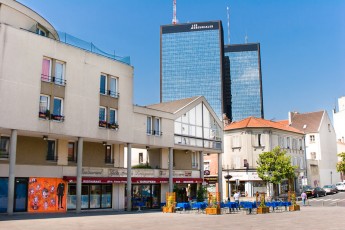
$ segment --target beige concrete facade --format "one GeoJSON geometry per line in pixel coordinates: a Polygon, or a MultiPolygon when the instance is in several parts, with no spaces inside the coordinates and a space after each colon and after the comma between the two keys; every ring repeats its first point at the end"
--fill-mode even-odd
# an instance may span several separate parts
{"type": "MultiPolygon", "coordinates": [[[[167,111],[133,105],[133,66],[60,42],[54,28],[43,18],[33,11],[17,2],[9,0],[0,0],[0,138],[6,137],[6,141],[16,130],[17,135],[15,157],[15,165],[12,169],[16,178],[42,177],[51,178],[78,177],[78,169],[82,170],[80,177],[108,178],[117,177],[125,179],[129,177],[168,179],[169,177],[178,178],[181,184],[184,179],[202,184],[201,165],[195,163],[198,159],[194,158],[202,151],[221,154],[221,138],[214,136],[205,138],[197,136],[203,145],[176,142],[175,126],[178,119],[196,106],[203,106],[214,122],[213,126],[222,131],[221,123],[204,97],[198,97],[183,105],[175,111],[167,111]],[[147,156],[149,168],[128,170],[126,147],[128,143],[134,148],[148,149],[147,156]],[[117,78],[117,92],[119,96],[104,95],[100,93],[100,75],[117,78]],[[105,107],[108,121],[110,109],[116,109],[116,128],[100,127],[100,107],[105,107]],[[62,63],[63,84],[58,84],[52,80],[54,76],[53,71],[57,62],[62,63]],[[57,120],[52,118],[55,98],[62,99],[61,116],[65,119],[57,120]],[[50,114],[40,114],[41,96],[47,96],[49,100],[48,110],[50,114]],[[49,79],[44,79],[42,63],[44,59],[49,59],[51,64],[49,79]],[[173,175],[169,175],[169,148],[173,148],[174,162],[173,175]],[[78,142],[81,138],[83,146],[81,168],[77,164],[78,142]],[[148,132],[148,117],[152,118],[152,128],[154,132],[148,132]],[[38,34],[37,27],[45,31],[46,35],[38,34]],[[53,155],[48,156],[49,148],[53,149],[53,155]],[[204,147],[206,141],[210,147],[204,147]],[[211,145],[213,141],[217,146],[211,145]]],[[[118,184],[112,184],[112,209],[121,210],[125,209],[125,181],[118,184]]],[[[0,156],[0,177],[10,178],[11,167],[9,153],[13,146],[9,146],[6,157],[0,156]]],[[[160,201],[165,202],[165,193],[170,190],[167,182],[157,182],[160,187],[160,201]]],[[[202,121],[202,126],[210,130],[210,121],[202,121]]],[[[107,90],[111,86],[108,81],[107,90]]],[[[8,147],[9,141],[4,143],[8,147]]],[[[189,139],[197,138],[188,136],[189,139]]]]}

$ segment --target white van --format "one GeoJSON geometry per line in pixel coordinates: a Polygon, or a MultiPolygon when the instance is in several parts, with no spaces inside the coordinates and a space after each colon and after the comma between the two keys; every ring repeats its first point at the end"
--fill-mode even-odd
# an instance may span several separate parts
{"type": "Polygon", "coordinates": [[[339,183],[335,183],[337,184],[335,185],[339,191],[345,191],[345,182],[337,182],[339,183]]]}

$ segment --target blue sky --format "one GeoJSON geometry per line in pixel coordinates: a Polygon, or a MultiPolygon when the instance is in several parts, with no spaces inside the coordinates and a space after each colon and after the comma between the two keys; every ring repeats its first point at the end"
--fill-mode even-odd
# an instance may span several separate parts
{"type": "MultiPolygon", "coordinates": [[[[294,0],[287,1],[281,0],[240,1],[218,0],[177,0],[177,18],[180,23],[219,20],[223,22],[225,41],[227,41],[227,20],[226,7],[230,6],[230,31],[232,44],[244,43],[246,34],[249,42],[259,42],[261,46],[261,54],[265,119],[287,119],[288,111],[309,112],[321,110],[327,110],[331,118],[337,98],[345,95],[345,0],[306,0],[302,1],[294,0]]],[[[134,67],[134,103],[141,105],[159,103],[159,67],[160,25],[171,24],[172,16],[172,0],[72,0],[51,0],[47,1],[35,0],[17,0],[45,17],[57,30],[66,32],[84,40],[92,42],[105,51],[119,55],[131,57],[131,63],[134,67]]]]}

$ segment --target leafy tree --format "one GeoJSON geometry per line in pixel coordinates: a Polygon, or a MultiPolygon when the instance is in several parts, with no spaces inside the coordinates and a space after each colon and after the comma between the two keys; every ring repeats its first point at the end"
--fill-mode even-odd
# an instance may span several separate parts
{"type": "Polygon", "coordinates": [[[206,187],[201,185],[197,191],[197,202],[203,202],[205,199],[207,192],[207,191],[206,187]]]}
{"type": "Polygon", "coordinates": [[[297,167],[291,165],[291,157],[286,154],[286,151],[280,149],[279,145],[278,147],[274,148],[271,152],[264,152],[259,155],[257,162],[258,166],[257,169],[258,175],[262,180],[276,185],[280,183],[284,179],[290,179],[294,177],[294,171],[297,167]]]}
{"type": "Polygon", "coordinates": [[[341,172],[344,176],[345,172],[345,152],[341,152],[343,153],[339,153],[338,155],[341,159],[342,160],[338,162],[336,166],[337,172],[341,172]]]}

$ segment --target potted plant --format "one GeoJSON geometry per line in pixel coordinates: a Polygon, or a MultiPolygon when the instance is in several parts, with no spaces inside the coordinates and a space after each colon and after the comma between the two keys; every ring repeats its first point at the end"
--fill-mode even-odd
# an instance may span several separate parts
{"type": "Polygon", "coordinates": [[[167,205],[163,206],[163,213],[174,213],[175,211],[175,193],[173,192],[171,193],[167,193],[166,196],[167,196],[166,200],[166,204],[167,205]]]}
{"type": "Polygon", "coordinates": [[[217,197],[216,195],[212,195],[210,192],[208,196],[208,201],[209,205],[208,206],[205,210],[205,213],[209,215],[217,215],[221,214],[220,205],[219,201],[218,203],[217,201],[217,197]]]}
{"type": "Polygon", "coordinates": [[[266,194],[262,193],[261,192],[260,203],[259,207],[257,207],[257,214],[262,214],[269,213],[269,207],[266,206],[265,201],[265,195],[266,194]]]}
{"type": "Polygon", "coordinates": [[[294,192],[291,192],[290,195],[291,206],[289,206],[289,211],[298,211],[300,210],[300,206],[296,204],[296,196],[294,192]]]}

